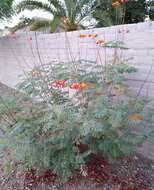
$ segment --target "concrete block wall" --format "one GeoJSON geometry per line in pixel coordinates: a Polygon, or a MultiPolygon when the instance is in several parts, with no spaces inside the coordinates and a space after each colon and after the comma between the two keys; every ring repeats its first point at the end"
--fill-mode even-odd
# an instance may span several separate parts
{"type": "Polygon", "coordinates": [[[97,40],[90,38],[79,38],[80,34],[98,34],[97,39],[102,39],[106,41],[111,41],[117,39],[124,42],[129,49],[127,50],[122,50],[120,53],[124,60],[129,60],[129,64],[134,66],[138,69],[136,74],[132,74],[127,77],[130,88],[137,93],[142,86],[141,95],[146,95],[153,99],[154,99],[154,22],[147,22],[136,24],[115,26],[106,28],[92,29],[88,30],[65,33],[45,34],[32,32],[19,34],[15,37],[4,37],[0,38],[0,81],[9,86],[13,87],[19,82],[26,72],[30,70],[35,66],[48,63],[52,64],[52,62],[59,61],[68,61],[82,59],[86,59],[96,61],[103,64],[107,61],[111,60],[114,50],[110,48],[106,49],[98,47],[95,42],[97,40]],[[129,33],[118,33],[119,30],[129,30],[129,33]]]}

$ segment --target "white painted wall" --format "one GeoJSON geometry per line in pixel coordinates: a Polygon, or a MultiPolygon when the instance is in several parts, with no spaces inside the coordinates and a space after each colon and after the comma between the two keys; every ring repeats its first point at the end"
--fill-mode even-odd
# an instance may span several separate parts
{"type": "Polygon", "coordinates": [[[33,68],[34,65],[38,65],[48,63],[52,63],[52,61],[68,61],[81,59],[85,59],[96,60],[100,62],[104,63],[106,56],[108,61],[112,58],[113,50],[109,49],[105,50],[96,45],[95,40],[90,38],[79,38],[79,35],[87,33],[88,34],[94,33],[98,34],[98,39],[103,39],[106,41],[114,40],[118,38],[124,41],[126,45],[129,49],[122,52],[124,59],[133,58],[128,62],[139,70],[136,74],[131,74],[128,81],[131,88],[137,92],[142,85],[143,87],[141,94],[154,98],[154,30],[154,22],[147,22],[143,23],[117,26],[106,28],[93,29],[86,31],[81,31],[66,33],[47,34],[35,33],[23,33],[19,34],[15,37],[6,37],[0,38],[0,81],[6,84],[11,87],[14,87],[21,79],[25,72],[33,68]],[[118,34],[119,29],[129,30],[129,33],[126,33],[123,37],[123,34],[118,34]],[[143,85],[145,80],[148,81],[143,85]],[[147,78],[148,74],[150,76],[147,78]]]}

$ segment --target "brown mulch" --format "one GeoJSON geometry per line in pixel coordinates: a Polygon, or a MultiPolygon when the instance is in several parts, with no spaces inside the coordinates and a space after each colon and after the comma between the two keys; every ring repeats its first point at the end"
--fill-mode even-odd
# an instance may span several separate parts
{"type": "MultiPolygon", "coordinates": [[[[154,163],[140,156],[141,155],[134,155],[125,157],[113,164],[107,163],[103,157],[96,155],[92,155],[86,167],[87,175],[86,177],[79,175],[71,179],[66,183],[61,183],[61,181],[49,170],[40,176],[37,176],[35,170],[28,171],[24,173],[20,171],[20,164],[12,170],[9,174],[5,176],[2,169],[0,171],[0,190],[60,190],[154,190],[154,163]]],[[[0,160],[3,161],[4,157],[0,160]]]]}

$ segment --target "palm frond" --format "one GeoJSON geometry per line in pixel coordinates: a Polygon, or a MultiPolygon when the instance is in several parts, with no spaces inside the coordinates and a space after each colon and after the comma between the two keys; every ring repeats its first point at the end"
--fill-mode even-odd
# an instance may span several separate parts
{"type": "Polygon", "coordinates": [[[13,0],[1,0],[0,3],[0,19],[3,20],[3,19],[11,17],[11,16],[13,13],[13,0]]]}
{"type": "Polygon", "coordinates": [[[78,1],[76,7],[76,12],[78,23],[82,22],[86,17],[90,17],[94,6],[94,1],[88,0],[80,0],[82,1],[78,1]]]}
{"type": "Polygon", "coordinates": [[[98,19],[98,24],[96,25],[100,26],[104,26],[105,27],[114,25],[113,24],[113,23],[109,13],[107,11],[101,12],[103,11],[98,11],[95,13],[95,17],[97,21],[98,19]]]}
{"type": "Polygon", "coordinates": [[[10,29],[10,31],[12,34],[19,30],[23,29],[28,26],[32,24],[32,20],[30,18],[26,23],[25,20],[20,21],[20,22],[10,29]]]}
{"type": "Polygon", "coordinates": [[[30,26],[30,31],[36,31],[42,28],[49,28],[50,25],[50,21],[44,20],[40,20],[42,21],[33,21],[31,25],[30,26]]]}
{"type": "Polygon", "coordinates": [[[36,0],[25,0],[21,2],[16,6],[16,9],[17,13],[18,13],[25,10],[26,9],[30,10],[39,9],[44,11],[49,12],[53,14],[55,13],[55,11],[54,7],[47,3],[43,3],[36,0]]]}
{"type": "MultiPolygon", "coordinates": [[[[48,0],[48,3],[44,3],[36,0],[24,0],[18,4],[17,7],[17,12],[20,12],[26,9],[32,10],[34,9],[38,9],[52,13],[54,18],[50,25],[51,31],[56,31],[56,27],[59,28],[69,31],[77,30],[82,27],[81,26],[83,20],[91,15],[91,10],[93,6],[95,0],[63,0],[65,1],[57,0],[48,0]],[[65,19],[66,16],[66,21],[65,19]]],[[[36,22],[34,28],[38,28],[40,24],[36,24],[36,22]]],[[[41,27],[42,25],[44,23],[41,23],[41,27]]]]}
{"type": "Polygon", "coordinates": [[[58,27],[59,27],[60,23],[60,21],[58,17],[56,15],[50,23],[50,32],[55,32],[58,27]]]}
{"type": "Polygon", "coordinates": [[[61,16],[59,15],[63,16],[62,15],[65,16],[66,16],[65,6],[63,2],[59,0],[48,0],[49,3],[53,6],[55,6],[53,7],[55,8],[57,15],[61,16]]]}

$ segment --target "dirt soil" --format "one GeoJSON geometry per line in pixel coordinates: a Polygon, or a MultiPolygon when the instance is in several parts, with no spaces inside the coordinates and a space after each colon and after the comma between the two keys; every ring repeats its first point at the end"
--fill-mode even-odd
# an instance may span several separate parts
{"type": "Polygon", "coordinates": [[[3,155],[1,153],[0,166],[0,190],[154,190],[154,163],[151,161],[146,159],[141,156],[136,154],[129,156],[123,158],[114,164],[110,164],[105,161],[103,157],[96,155],[92,155],[91,158],[85,167],[86,176],[79,175],[79,174],[75,177],[71,179],[66,183],[61,183],[61,181],[49,170],[40,176],[37,176],[35,170],[28,171],[24,172],[21,172],[20,163],[11,171],[6,175],[4,175],[4,171],[2,167],[3,162],[8,158],[9,154],[5,152],[3,155]]]}

